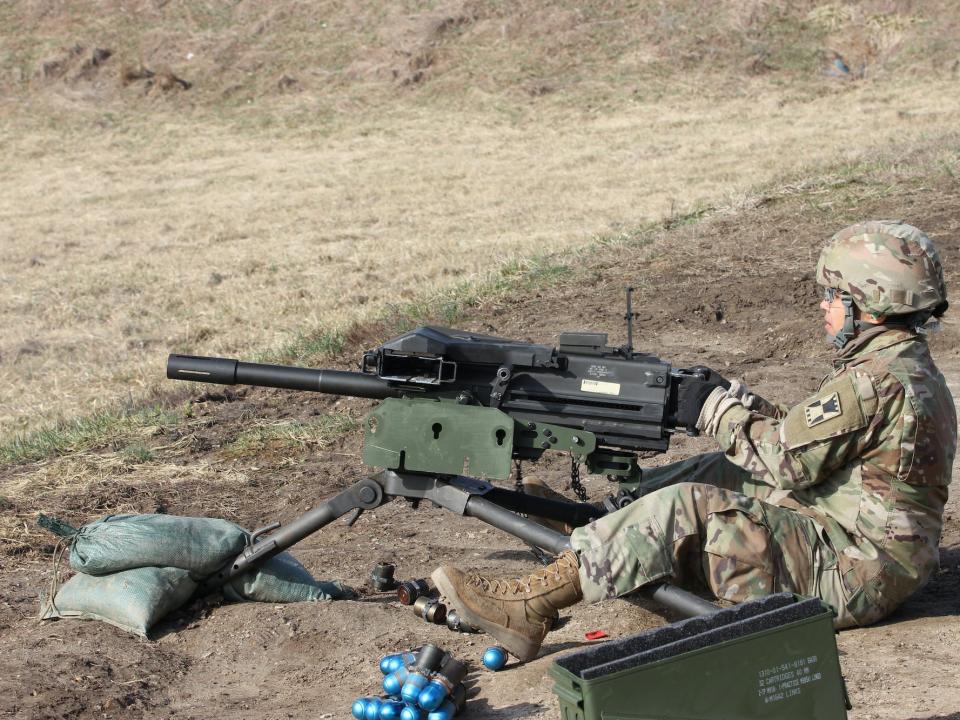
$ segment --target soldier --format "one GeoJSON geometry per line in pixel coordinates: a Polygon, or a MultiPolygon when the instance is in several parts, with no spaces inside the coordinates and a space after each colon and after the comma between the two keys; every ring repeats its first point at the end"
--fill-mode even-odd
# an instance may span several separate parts
{"type": "Polygon", "coordinates": [[[644,471],[645,487],[654,489],[631,504],[571,533],[570,549],[542,570],[516,580],[492,579],[445,566],[432,573],[435,584],[467,622],[488,632],[523,662],[535,657],[557,611],[583,600],[594,602],[623,595],[650,583],[669,581],[685,587],[706,586],[717,598],[739,602],[782,590],[820,598],[835,610],[837,628],[868,624],[885,617],[922,585],[938,567],[938,545],[957,437],[955,405],[944,379],[931,359],[925,338],[926,324],[948,308],[942,266],[931,240],[916,228],[898,221],[870,221],[837,232],[820,255],[815,278],[824,291],[825,329],[837,351],[833,370],[814,395],[792,408],[775,406],[704,367],[704,380],[685,385],[678,403],[678,422],[713,436],[723,451],[644,471]]]}

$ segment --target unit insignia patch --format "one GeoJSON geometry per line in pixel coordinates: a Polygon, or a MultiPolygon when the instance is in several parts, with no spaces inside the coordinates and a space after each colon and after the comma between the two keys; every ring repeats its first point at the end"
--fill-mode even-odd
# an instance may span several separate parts
{"type": "Polygon", "coordinates": [[[811,428],[823,422],[842,415],[842,410],[839,398],[839,393],[835,392],[825,398],[819,398],[805,406],[804,411],[807,426],[811,428]]]}

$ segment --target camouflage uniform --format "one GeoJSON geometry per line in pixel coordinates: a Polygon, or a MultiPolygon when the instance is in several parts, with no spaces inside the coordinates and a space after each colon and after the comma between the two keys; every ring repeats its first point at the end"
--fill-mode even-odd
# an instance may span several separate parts
{"type": "Polygon", "coordinates": [[[682,585],[706,585],[716,596],[737,602],[781,590],[820,597],[837,611],[837,627],[870,623],[888,614],[927,580],[938,564],[938,540],[956,446],[956,413],[946,382],[933,363],[920,328],[948,308],[941,263],[931,241],[916,228],[897,221],[869,221],[838,232],[819,257],[816,280],[824,289],[825,326],[839,351],[833,372],[823,381],[817,393],[793,408],[773,406],[705,367],[684,380],[677,392],[676,424],[713,435],[723,451],[647,471],[643,485],[651,493],[571,534],[571,549],[541,570],[514,580],[484,577],[444,565],[431,575],[441,593],[466,621],[492,635],[523,662],[535,657],[558,611],[583,599],[595,601],[624,594],[650,582],[670,580],[682,585]]]}
{"type": "Polygon", "coordinates": [[[922,585],[938,566],[938,544],[956,442],[956,416],[952,396],[929,354],[925,339],[911,331],[880,326],[861,333],[839,353],[834,369],[815,395],[788,411],[761,401],[744,406],[742,398],[732,398],[715,424],[715,436],[724,454],[714,453],[644,472],[645,485],[660,488],[630,505],[572,533],[571,544],[580,556],[580,581],[586,601],[620,596],[650,582],[668,580],[687,586],[705,584],[717,597],[738,601],[782,590],[820,597],[837,611],[837,627],[867,624],[885,616],[922,585]]]}

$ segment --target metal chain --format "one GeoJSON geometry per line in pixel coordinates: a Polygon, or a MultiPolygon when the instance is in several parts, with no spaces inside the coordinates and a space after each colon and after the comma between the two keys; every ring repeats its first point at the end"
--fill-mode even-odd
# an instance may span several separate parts
{"type": "MultiPolygon", "coordinates": [[[[540,548],[531,543],[527,542],[528,547],[536,560],[541,564],[545,566],[553,562],[555,558],[540,548]]],[[[525,492],[523,486],[523,479],[522,464],[520,460],[515,460],[515,487],[516,491],[521,493],[525,492]]],[[[530,517],[525,513],[517,513],[522,517],[530,517]]]]}
{"type": "Polygon", "coordinates": [[[580,472],[580,462],[571,454],[571,466],[570,477],[571,481],[570,485],[579,502],[584,503],[587,501],[587,493],[581,481],[580,472]]]}

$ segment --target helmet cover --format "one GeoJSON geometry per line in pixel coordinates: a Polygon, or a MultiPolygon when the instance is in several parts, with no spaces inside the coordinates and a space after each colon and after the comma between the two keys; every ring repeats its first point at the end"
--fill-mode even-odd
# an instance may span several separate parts
{"type": "Polygon", "coordinates": [[[821,252],[816,271],[816,280],[819,285],[849,293],[861,311],[876,315],[901,315],[933,310],[947,299],[941,260],[930,238],[917,228],[898,220],[881,220],[858,223],[836,233],[821,252]]]}

